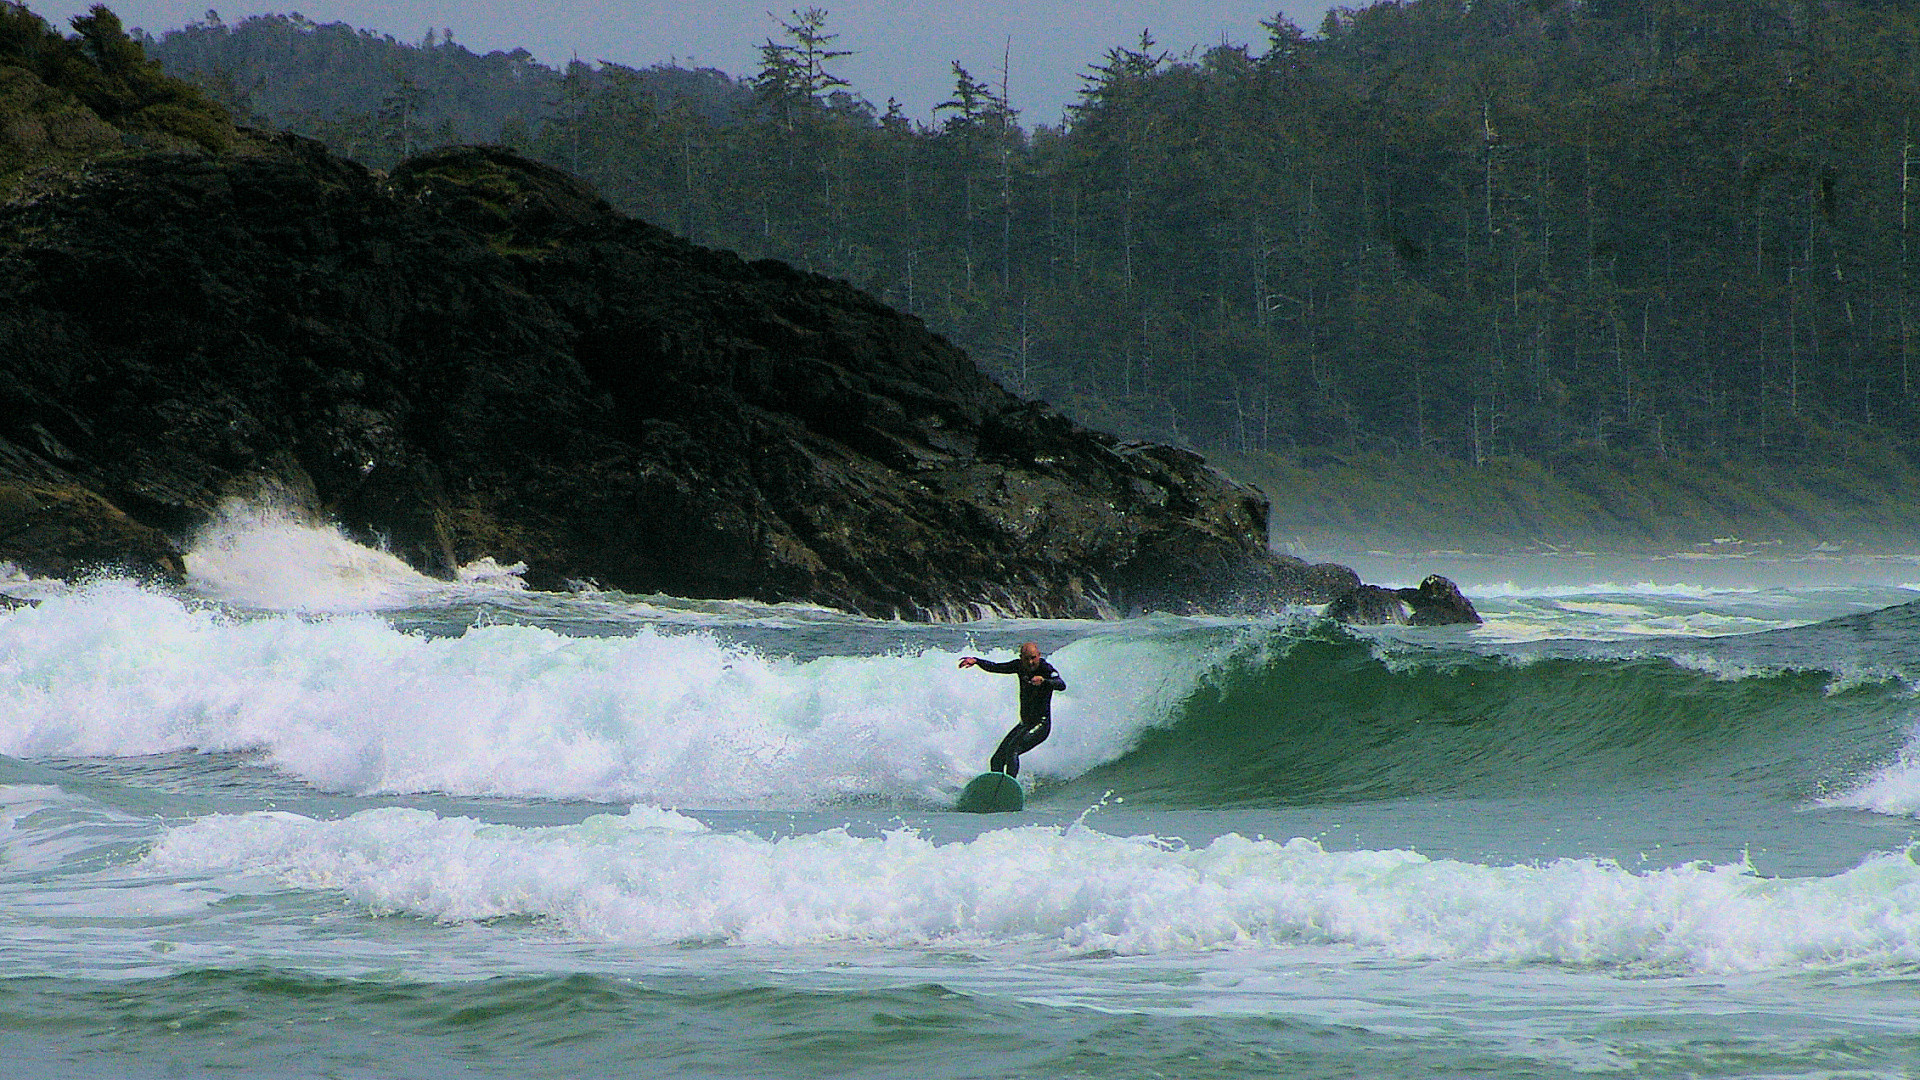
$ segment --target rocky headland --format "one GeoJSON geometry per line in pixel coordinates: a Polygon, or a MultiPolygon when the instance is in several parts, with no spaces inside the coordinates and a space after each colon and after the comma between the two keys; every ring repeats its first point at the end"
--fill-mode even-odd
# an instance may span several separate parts
{"type": "Polygon", "coordinates": [[[939,620],[987,613],[1098,618],[1145,610],[1245,611],[1332,600],[1360,584],[1352,571],[1269,554],[1266,499],[1178,449],[1120,441],[1004,391],[940,336],[845,283],[696,246],[617,212],[575,178],[492,147],[438,150],[380,175],[297,137],[177,122],[180,108],[113,115],[49,84],[48,65],[7,58],[0,39],[0,203],[0,559],[36,573],[67,575],[97,564],[177,578],[182,542],[228,498],[289,499],[439,574],[483,555],[526,563],[529,584],[553,588],[584,580],[630,592],[811,602],[881,617],[939,620]]]}

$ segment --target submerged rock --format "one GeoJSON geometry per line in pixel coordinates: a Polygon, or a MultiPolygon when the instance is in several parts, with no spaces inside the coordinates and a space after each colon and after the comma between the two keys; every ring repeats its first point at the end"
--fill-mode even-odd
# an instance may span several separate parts
{"type": "Polygon", "coordinates": [[[1329,600],[1359,581],[1345,567],[1317,567],[1266,552],[1267,500],[1182,450],[1117,440],[1004,391],[947,341],[843,282],[694,245],[614,211],[580,181],[497,148],[459,148],[413,158],[385,178],[294,136],[255,138],[247,154],[163,153],[92,162],[70,184],[0,207],[0,485],[28,494],[0,506],[0,556],[36,573],[65,573],[84,560],[179,574],[171,547],[227,497],[289,492],[360,537],[379,537],[420,570],[442,573],[484,555],[528,565],[528,583],[552,589],[580,579],[627,591],[819,603],[861,613],[919,619],[1001,614],[1095,617],[1148,609],[1242,611],[1329,600]]]}

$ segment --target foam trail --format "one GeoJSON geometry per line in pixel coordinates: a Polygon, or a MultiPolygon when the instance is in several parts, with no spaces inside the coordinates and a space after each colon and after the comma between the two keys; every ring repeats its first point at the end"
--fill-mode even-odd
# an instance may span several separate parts
{"type": "MultiPolygon", "coordinates": [[[[1011,680],[957,669],[948,651],[796,661],[768,658],[702,631],[673,633],[646,626],[622,637],[576,638],[529,626],[479,626],[454,639],[402,632],[371,616],[237,618],[120,582],[107,582],[0,616],[0,752],[23,758],[132,756],[184,751],[262,750],[270,764],[322,788],[357,793],[438,791],[470,795],[534,796],[701,806],[810,804],[837,799],[935,802],[980,768],[1013,717],[1011,680]]],[[[1076,688],[1055,700],[1060,735],[1024,760],[1036,776],[1071,776],[1124,753],[1141,730],[1159,721],[1231,636],[1210,650],[1118,635],[1096,635],[1055,655],[1076,688]]]]}
{"type": "Polygon", "coordinates": [[[1712,587],[1690,584],[1663,585],[1647,582],[1631,585],[1525,586],[1506,583],[1462,587],[1476,604],[1486,622],[1471,634],[1476,640],[1511,643],[1550,639],[1603,641],[1682,637],[1725,637],[1791,627],[1843,615],[1911,602],[1912,591],[1888,586],[1712,587]]]}
{"type": "Polygon", "coordinates": [[[1768,585],[1712,586],[1690,582],[1611,581],[1571,584],[1553,584],[1521,583],[1508,579],[1461,583],[1462,590],[1477,599],[1563,599],[1580,599],[1589,597],[1709,600],[1724,597],[1749,597],[1770,591],[1768,585]]]}
{"type": "Polygon", "coordinates": [[[0,784],[0,872],[9,875],[61,865],[87,845],[72,843],[71,819],[93,808],[85,800],[51,785],[23,784],[0,784]],[[49,822],[57,819],[57,824],[50,828],[49,822]]]}
{"type": "Polygon", "coordinates": [[[1303,838],[1281,843],[1229,835],[1199,849],[1146,837],[1116,838],[1082,827],[1009,829],[942,846],[908,831],[861,839],[839,830],[780,839],[708,831],[691,819],[656,809],[599,816],[569,827],[521,828],[394,807],[327,822],[278,812],[214,816],[167,832],[148,856],[147,867],[164,874],[239,875],[232,887],[254,889],[261,874],[285,888],[336,891],[376,912],[404,912],[452,923],[525,915],[546,919],[583,938],[655,945],[689,941],[784,945],[847,941],[890,946],[1036,946],[1046,951],[1157,954],[1232,947],[1359,946],[1401,958],[1623,966],[1637,970],[1722,972],[1833,967],[1899,968],[1920,959],[1920,869],[1908,854],[1879,855],[1832,879],[1762,879],[1743,866],[1690,865],[1640,874],[1587,858],[1538,866],[1492,866],[1427,858],[1411,851],[1329,852],[1303,838]]]}
{"type": "Polygon", "coordinates": [[[232,893],[210,889],[205,883],[165,881],[139,871],[136,861],[162,829],[155,818],[122,813],[52,785],[0,783],[0,910],[6,913],[9,935],[0,948],[0,968],[16,962],[45,940],[49,924],[72,927],[74,920],[139,918],[144,920],[196,913],[232,893]]]}

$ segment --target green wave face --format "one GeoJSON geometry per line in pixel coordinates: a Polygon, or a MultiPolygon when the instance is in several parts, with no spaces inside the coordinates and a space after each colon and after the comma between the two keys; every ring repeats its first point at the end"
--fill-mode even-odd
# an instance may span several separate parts
{"type": "MultiPolygon", "coordinates": [[[[1323,623],[1237,648],[1173,708],[1168,722],[1143,734],[1123,757],[1081,776],[1070,786],[1082,793],[1109,789],[1149,805],[1192,807],[1295,805],[1416,797],[1536,795],[1549,790],[1619,792],[1649,786],[1750,790],[1768,799],[1805,800],[1845,785],[1897,752],[1916,705],[1903,679],[1890,674],[1846,675],[1844,663],[1821,669],[1770,667],[1764,660],[1780,643],[1755,640],[1706,652],[1700,644],[1626,655],[1527,659],[1478,653],[1462,647],[1424,647],[1375,641],[1323,623]]],[[[1847,638],[1845,623],[1793,631],[1803,638],[1847,638]]]]}

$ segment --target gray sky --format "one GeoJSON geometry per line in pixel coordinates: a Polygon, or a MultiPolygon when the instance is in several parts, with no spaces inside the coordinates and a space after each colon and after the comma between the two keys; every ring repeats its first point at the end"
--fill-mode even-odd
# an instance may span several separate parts
{"type": "MultiPolygon", "coordinates": [[[[108,0],[125,24],[157,35],[201,18],[211,5],[229,24],[254,13],[298,11],[319,23],[340,22],[418,42],[429,27],[453,29],[456,41],[477,52],[525,47],[545,63],[556,64],[572,56],[636,66],[671,60],[746,75],[757,69],[757,46],[780,31],[770,15],[815,5],[829,11],[827,29],[840,35],[837,46],[855,51],[837,67],[854,91],[879,105],[896,96],[911,116],[925,121],[953,87],[949,63],[958,59],[976,78],[998,85],[1004,56],[1010,50],[1009,95],[1026,125],[1058,123],[1063,107],[1077,96],[1080,74],[1110,47],[1134,44],[1142,28],[1150,29],[1161,48],[1177,53],[1230,40],[1264,52],[1266,35],[1259,22],[1281,12],[1312,34],[1330,6],[1323,0],[974,0],[964,5],[907,4],[868,0],[710,0],[706,3],[664,0],[290,0],[285,5],[228,7],[216,0],[108,0]]],[[[60,29],[98,0],[27,0],[28,7],[60,29]]],[[[1361,0],[1336,6],[1365,6],[1361,0]]]]}

